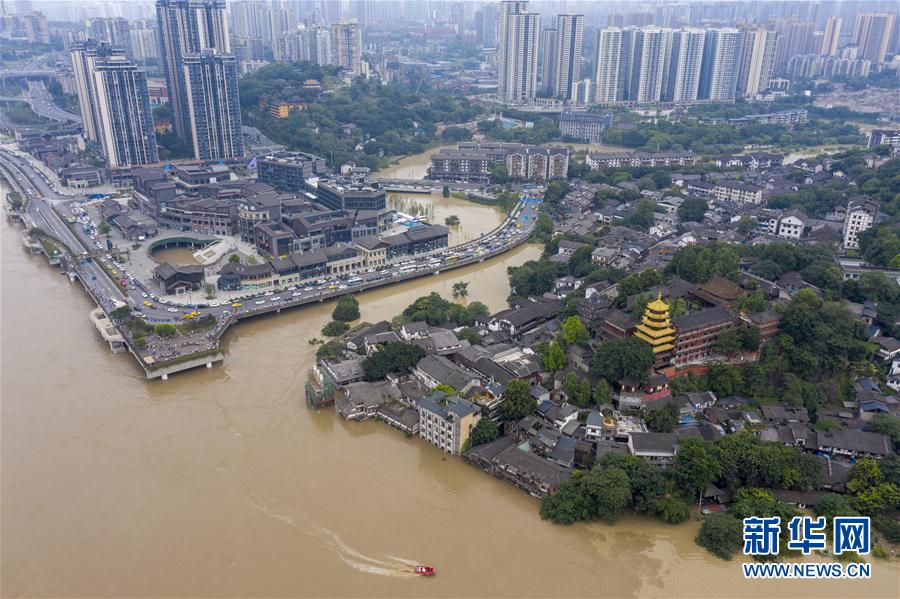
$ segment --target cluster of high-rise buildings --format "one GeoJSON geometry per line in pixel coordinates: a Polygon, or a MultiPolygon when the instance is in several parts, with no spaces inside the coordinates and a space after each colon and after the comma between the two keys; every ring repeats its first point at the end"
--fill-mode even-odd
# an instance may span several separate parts
{"type": "Polygon", "coordinates": [[[677,27],[654,24],[652,19],[625,19],[618,15],[609,15],[606,26],[599,29],[594,42],[593,73],[582,72],[582,49],[584,41],[584,15],[562,13],[542,28],[541,16],[531,11],[527,0],[503,0],[496,11],[489,6],[475,13],[475,42],[487,47],[494,42],[491,29],[496,21],[498,87],[497,99],[509,103],[527,103],[539,98],[553,98],[573,104],[682,104],[703,101],[729,101],[739,97],[752,97],[768,89],[773,76],[796,73],[819,75],[867,75],[873,65],[885,63],[895,31],[895,14],[887,12],[857,12],[850,44],[840,45],[843,18],[835,16],[827,18],[823,31],[816,31],[815,22],[797,17],[774,17],[765,22],[741,21],[732,26],[677,27]]]}
{"type": "Polygon", "coordinates": [[[293,30],[274,39],[273,52],[276,61],[295,61],[300,60],[313,62],[320,65],[336,65],[353,77],[363,73],[362,50],[362,38],[360,25],[355,22],[340,21],[329,25],[320,24],[293,30]]]}

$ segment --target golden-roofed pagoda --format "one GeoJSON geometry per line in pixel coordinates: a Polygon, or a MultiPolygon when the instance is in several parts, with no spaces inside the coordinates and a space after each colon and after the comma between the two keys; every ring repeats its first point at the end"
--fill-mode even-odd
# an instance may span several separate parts
{"type": "Polygon", "coordinates": [[[669,315],[669,305],[661,299],[661,294],[656,299],[648,303],[641,323],[636,326],[635,336],[650,344],[659,364],[674,348],[675,344],[676,331],[672,328],[669,315]]]}

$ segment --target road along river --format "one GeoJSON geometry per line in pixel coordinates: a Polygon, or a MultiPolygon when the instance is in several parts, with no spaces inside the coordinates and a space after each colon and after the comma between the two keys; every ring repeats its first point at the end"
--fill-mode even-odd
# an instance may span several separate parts
{"type": "MultiPolygon", "coordinates": [[[[83,290],[22,249],[19,230],[0,222],[2,253],[2,379],[0,383],[0,501],[3,557],[0,575],[3,596],[227,597],[352,596],[635,596],[732,597],[736,596],[897,597],[898,567],[875,562],[870,582],[744,582],[738,563],[718,561],[693,544],[696,525],[669,526],[644,518],[627,518],[615,526],[596,524],[560,527],[539,520],[538,501],[440,451],[376,422],[345,423],[329,409],[316,413],[306,408],[302,386],[315,351],[308,341],[328,319],[333,304],[322,304],[243,322],[223,338],[228,360],[222,366],[183,373],[165,382],[148,382],[130,357],[110,354],[86,320],[92,305],[83,290]],[[408,575],[410,562],[433,563],[440,571],[432,580],[408,575]]],[[[539,247],[525,244],[492,261],[360,294],[362,317],[370,322],[393,316],[417,297],[436,289],[448,297],[454,281],[470,281],[470,296],[500,310],[508,293],[505,268],[539,256],[539,247]]]]}

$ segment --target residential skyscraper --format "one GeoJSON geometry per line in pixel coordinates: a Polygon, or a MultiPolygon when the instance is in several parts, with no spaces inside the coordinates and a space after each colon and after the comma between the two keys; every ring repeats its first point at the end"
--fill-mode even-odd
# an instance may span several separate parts
{"type": "Polygon", "coordinates": [[[584,16],[579,14],[562,14],[556,16],[556,42],[554,56],[553,82],[551,92],[554,97],[565,100],[572,99],[576,82],[581,79],[581,62],[584,16]]]}
{"type": "Polygon", "coordinates": [[[775,31],[759,27],[751,27],[743,30],[743,36],[739,71],[737,83],[737,93],[742,96],[751,97],[768,88],[774,67],[778,38],[775,31]]]}
{"type": "Polygon", "coordinates": [[[884,63],[885,58],[893,32],[895,19],[895,13],[857,13],[851,42],[859,47],[858,58],[867,59],[875,63],[884,63]]]}
{"type": "Polygon", "coordinates": [[[175,133],[180,137],[186,139],[192,130],[186,96],[186,84],[184,80],[183,60],[186,55],[199,53],[205,50],[213,50],[221,54],[230,54],[230,47],[228,23],[225,0],[157,0],[156,7],[163,67],[166,79],[170,103],[173,109],[175,133]]]}
{"type": "Polygon", "coordinates": [[[627,84],[628,95],[627,99],[640,103],[649,103],[661,101],[670,57],[674,30],[654,27],[645,27],[635,31],[631,53],[631,63],[629,80],[627,84]]]}
{"type": "Polygon", "coordinates": [[[361,32],[359,23],[342,21],[331,25],[331,63],[344,69],[354,76],[360,75],[362,71],[361,56],[362,51],[361,44],[361,32]]]}
{"type": "Polygon", "coordinates": [[[542,30],[540,47],[541,59],[541,65],[540,88],[543,95],[548,96],[552,96],[554,91],[555,79],[555,73],[557,65],[556,51],[557,47],[557,30],[554,28],[545,28],[542,30]]]}
{"type": "Polygon", "coordinates": [[[128,167],[158,162],[157,147],[150,106],[146,73],[127,57],[122,49],[92,40],[76,43],[71,52],[72,63],[76,82],[76,89],[84,122],[84,133],[87,138],[100,144],[110,168],[128,167]]]}
{"type": "Polygon", "coordinates": [[[734,28],[707,29],[704,49],[703,72],[701,79],[700,92],[700,98],[712,100],[731,100],[735,98],[742,48],[742,32],[734,28]]]}
{"type": "Polygon", "coordinates": [[[773,18],[776,33],[778,38],[774,68],[779,73],[784,72],[791,57],[811,53],[819,49],[813,47],[814,22],[792,18],[773,18]]]}
{"type": "Polygon", "coordinates": [[[102,18],[92,19],[90,23],[90,37],[99,41],[104,41],[109,43],[110,45],[124,48],[127,55],[131,57],[133,54],[131,47],[131,42],[129,33],[131,28],[128,20],[120,17],[114,18],[102,18]]]}
{"type": "Polygon", "coordinates": [[[498,18],[496,5],[488,4],[475,13],[475,42],[482,47],[487,48],[493,48],[497,47],[497,34],[498,18]]]}
{"type": "Polygon", "coordinates": [[[528,13],[528,0],[504,0],[501,4],[498,35],[498,99],[509,102],[519,102],[534,98],[536,89],[540,18],[538,14],[528,13]]]}
{"type": "Polygon", "coordinates": [[[242,157],[244,152],[241,128],[241,120],[237,78],[237,62],[234,56],[218,54],[211,50],[184,56],[183,65],[186,97],[192,131],[195,158],[202,160],[220,160],[242,157]]]}
{"type": "Polygon", "coordinates": [[[824,31],[820,53],[821,55],[833,56],[837,54],[842,24],[842,18],[833,16],[827,19],[824,31]]]}
{"type": "Polygon", "coordinates": [[[672,42],[671,56],[663,99],[670,102],[681,103],[695,102],[698,98],[702,69],[705,40],[705,31],[701,29],[682,29],[674,32],[672,42]]]}
{"type": "Polygon", "coordinates": [[[598,103],[612,103],[622,99],[622,88],[621,84],[623,71],[622,62],[624,38],[630,38],[631,32],[618,27],[608,27],[599,30],[596,45],[594,83],[594,101],[598,103]]]}

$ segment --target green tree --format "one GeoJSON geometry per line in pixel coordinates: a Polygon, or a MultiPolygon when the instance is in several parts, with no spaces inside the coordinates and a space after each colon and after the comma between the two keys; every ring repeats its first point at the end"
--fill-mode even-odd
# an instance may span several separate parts
{"type": "Polygon", "coordinates": [[[593,469],[584,477],[584,481],[587,493],[593,498],[596,514],[606,522],[615,523],[631,503],[632,498],[629,479],[624,470],[615,466],[603,469],[593,469]]]}
{"type": "Polygon", "coordinates": [[[592,246],[582,246],[575,250],[569,259],[567,265],[569,274],[577,278],[581,278],[587,275],[593,269],[592,253],[594,249],[592,246]]]}
{"type": "MultiPolygon", "coordinates": [[[[872,432],[886,435],[891,438],[896,447],[900,442],[900,417],[893,414],[875,414],[867,425],[867,429],[872,432]]],[[[886,461],[882,460],[881,465],[883,466],[886,461]]]]}
{"type": "Polygon", "coordinates": [[[707,378],[709,389],[713,391],[717,396],[721,397],[736,394],[742,390],[742,379],[740,369],[732,365],[726,364],[716,364],[711,367],[707,378]]]}
{"type": "Polygon", "coordinates": [[[503,401],[500,406],[500,415],[504,421],[515,421],[533,413],[537,406],[537,402],[532,396],[530,392],[530,385],[525,381],[517,379],[509,381],[503,395],[503,401]]]}
{"type": "Polygon", "coordinates": [[[739,312],[744,312],[748,314],[756,314],[762,312],[767,309],[768,304],[762,291],[758,289],[747,295],[739,296],[734,300],[732,307],[739,312]]]}
{"type": "Polygon", "coordinates": [[[106,220],[102,220],[98,228],[99,233],[103,235],[108,235],[111,229],[110,224],[106,220]]]}
{"type": "Polygon", "coordinates": [[[594,388],[593,395],[594,404],[601,405],[610,404],[612,401],[612,390],[609,384],[605,379],[601,379],[594,388]]]}
{"type": "Polygon", "coordinates": [[[596,350],[591,367],[593,373],[611,383],[617,382],[627,378],[637,382],[643,382],[647,380],[651,368],[655,360],[654,355],[650,345],[634,336],[630,336],[602,343],[596,350]]]}
{"type": "Polygon", "coordinates": [[[657,508],[659,517],[665,522],[671,524],[677,524],[685,521],[690,518],[691,504],[686,501],[679,496],[674,494],[667,494],[658,501],[657,508]]]}
{"type": "Polygon", "coordinates": [[[579,317],[574,315],[569,317],[563,322],[561,327],[564,339],[567,344],[587,345],[590,339],[590,336],[587,329],[579,317]]]}
{"type": "Polygon", "coordinates": [[[500,161],[491,169],[490,174],[491,181],[496,184],[504,184],[511,181],[505,161],[500,161]]]}
{"type": "Polygon", "coordinates": [[[125,305],[117,308],[110,312],[110,317],[121,320],[131,315],[131,310],[129,306],[125,305]]]}
{"type": "Polygon", "coordinates": [[[703,218],[708,207],[707,201],[699,198],[687,198],[678,208],[677,212],[680,219],[683,221],[702,222],[703,218]]]}
{"type": "Polygon", "coordinates": [[[543,365],[549,372],[554,373],[565,369],[567,361],[565,352],[559,342],[553,341],[549,346],[548,350],[545,355],[542,356],[542,361],[543,365]]]}
{"type": "Polygon", "coordinates": [[[349,330],[349,324],[346,322],[338,320],[333,320],[325,325],[321,330],[321,333],[326,336],[333,337],[341,335],[349,330]]]}
{"type": "Polygon", "coordinates": [[[453,297],[466,297],[468,294],[468,282],[461,281],[453,284],[452,291],[453,297]]]}
{"type": "Polygon", "coordinates": [[[496,422],[487,416],[482,416],[472,431],[470,438],[470,446],[472,447],[493,441],[499,437],[500,433],[499,428],[496,422]]]}
{"type": "Polygon", "coordinates": [[[814,507],[815,514],[820,517],[823,516],[830,520],[838,516],[857,516],[860,514],[851,505],[849,499],[845,496],[834,493],[829,493],[822,498],[814,507]]]}
{"type": "Polygon", "coordinates": [[[651,410],[645,417],[646,424],[649,430],[660,433],[668,433],[673,431],[678,422],[679,412],[675,404],[670,402],[663,407],[655,410],[651,410]]]}
{"type": "Polygon", "coordinates": [[[686,246],[677,250],[667,269],[668,273],[677,275],[686,280],[696,284],[703,283],[716,276],[731,278],[736,277],[740,258],[735,248],[729,244],[721,243],[710,243],[712,244],[692,245],[686,246]]]}
{"type": "Polygon", "coordinates": [[[366,381],[373,381],[383,379],[388,374],[394,372],[406,372],[425,356],[425,352],[421,347],[400,342],[392,342],[386,344],[376,352],[364,359],[361,365],[366,381]]]}
{"type": "Polygon", "coordinates": [[[358,300],[354,297],[346,294],[339,299],[333,311],[332,316],[333,320],[340,321],[349,322],[360,318],[360,313],[358,300]]]}
{"type": "Polygon", "coordinates": [[[236,253],[233,253],[229,255],[228,262],[231,264],[239,264],[240,262],[240,255],[236,253]]]}
{"type": "Polygon", "coordinates": [[[726,514],[714,514],[705,518],[695,541],[699,546],[703,547],[712,554],[724,560],[730,560],[737,551],[741,550],[743,544],[742,540],[743,530],[742,523],[733,516],[726,514]]]}
{"type": "Polygon", "coordinates": [[[557,524],[571,524],[575,522],[592,518],[597,511],[591,499],[582,489],[581,481],[586,475],[577,470],[571,478],[564,481],[558,486],[555,493],[545,498],[541,503],[540,514],[543,519],[549,520],[557,524]]]}
{"type": "Polygon", "coordinates": [[[722,474],[722,467],[709,450],[709,446],[703,439],[695,437],[688,437],[680,441],[680,447],[675,460],[676,476],[685,490],[698,497],[722,474]]]}
{"type": "Polygon", "coordinates": [[[732,355],[738,352],[741,347],[741,343],[737,328],[733,326],[720,332],[716,343],[716,350],[727,355],[732,355]]]}

